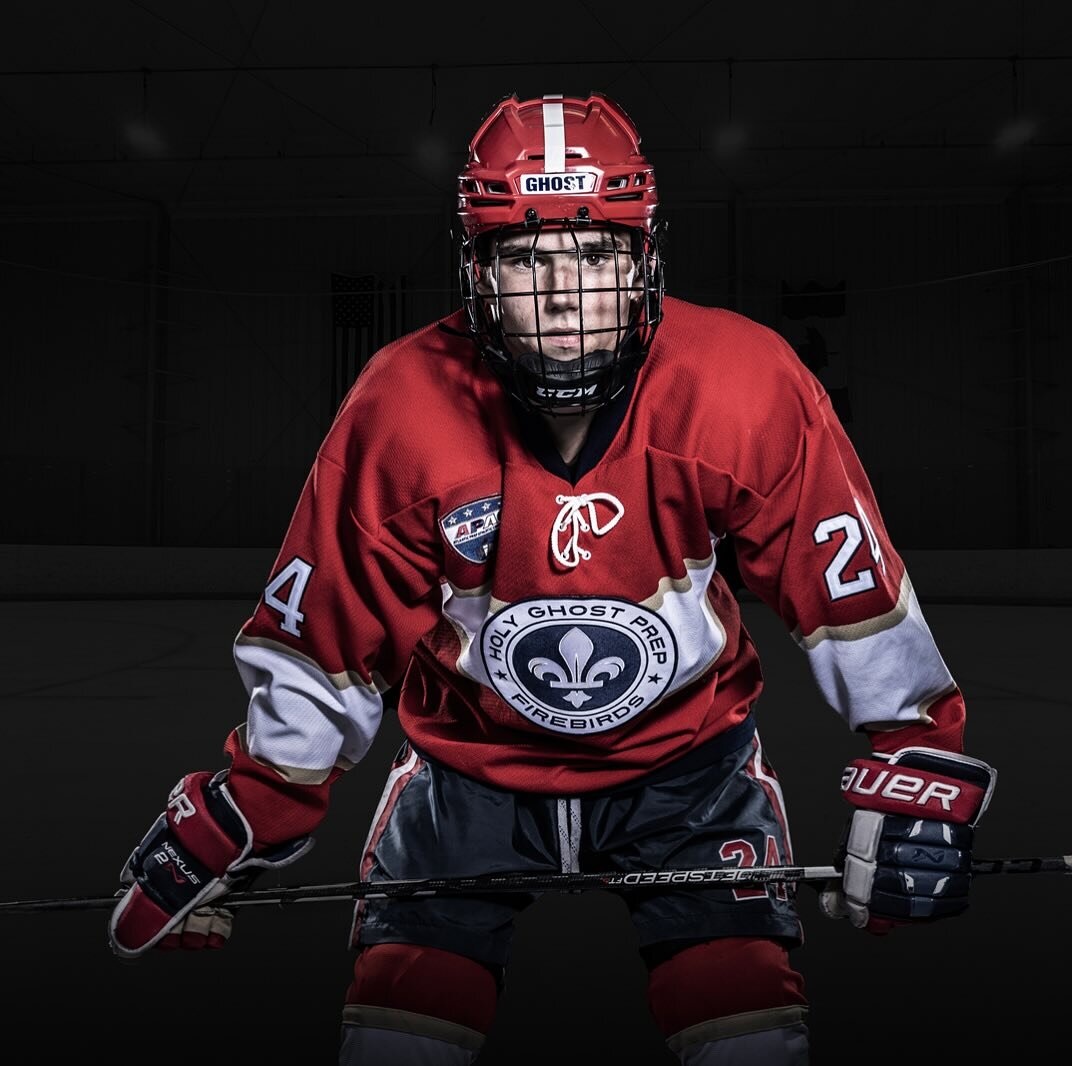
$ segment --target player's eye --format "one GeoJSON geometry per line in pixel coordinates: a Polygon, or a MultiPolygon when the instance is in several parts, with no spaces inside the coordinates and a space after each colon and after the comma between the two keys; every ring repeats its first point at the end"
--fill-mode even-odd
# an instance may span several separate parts
{"type": "Polygon", "coordinates": [[[608,263],[611,257],[606,253],[590,252],[585,254],[584,259],[585,265],[593,269],[597,269],[608,263]]]}
{"type": "Polygon", "coordinates": [[[540,265],[540,261],[530,253],[512,255],[505,258],[508,267],[519,270],[531,270],[534,265],[540,265]]]}

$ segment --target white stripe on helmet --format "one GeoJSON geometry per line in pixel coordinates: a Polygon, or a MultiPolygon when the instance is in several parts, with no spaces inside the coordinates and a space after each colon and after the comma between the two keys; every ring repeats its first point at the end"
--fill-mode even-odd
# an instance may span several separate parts
{"type": "Polygon", "coordinates": [[[544,152],[544,173],[562,173],[565,169],[565,139],[563,106],[561,102],[563,94],[552,94],[543,96],[544,152]]]}

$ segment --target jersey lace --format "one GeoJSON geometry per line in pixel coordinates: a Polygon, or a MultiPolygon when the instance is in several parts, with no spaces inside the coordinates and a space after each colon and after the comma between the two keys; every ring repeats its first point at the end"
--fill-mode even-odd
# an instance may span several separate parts
{"type": "Polygon", "coordinates": [[[579,545],[580,534],[590,532],[597,536],[603,536],[615,526],[624,514],[624,506],[618,498],[608,493],[593,493],[574,496],[566,495],[556,495],[556,502],[562,506],[553,524],[551,536],[551,547],[556,560],[564,567],[575,568],[580,562],[591,558],[591,552],[579,545]],[[601,525],[597,516],[596,503],[604,503],[614,511],[613,517],[601,525]],[[562,534],[568,535],[563,547],[562,534]]]}

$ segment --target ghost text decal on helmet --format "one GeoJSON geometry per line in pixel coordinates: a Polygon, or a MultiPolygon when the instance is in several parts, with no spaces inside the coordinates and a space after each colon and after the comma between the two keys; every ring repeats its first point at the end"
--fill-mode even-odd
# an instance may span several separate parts
{"type": "Polygon", "coordinates": [[[520,102],[515,95],[500,102],[474,135],[458,187],[458,212],[461,223],[460,276],[467,326],[485,359],[510,393],[531,409],[557,414],[581,413],[601,406],[617,395],[648,353],[662,312],[662,268],[655,234],[656,188],[652,166],[641,153],[638,132],[622,109],[599,93],[583,98],[552,96],[520,102]]]}

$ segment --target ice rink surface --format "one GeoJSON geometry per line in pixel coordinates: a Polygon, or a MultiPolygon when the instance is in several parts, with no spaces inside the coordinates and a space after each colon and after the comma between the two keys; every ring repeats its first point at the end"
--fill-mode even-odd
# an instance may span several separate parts
{"type": "MultiPolygon", "coordinates": [[[[15,601],[0,605],[0,699],[3,745],[3,899],[109,894],[127,855],[162,809],[169,789],[186,771],[222,768],[224,736],[244,717],[244,693],[230,659],[231,640],[254,604],[238,600],[15,601]]],[[[154,954],[134,964],[115,960],[105,942],[106,912],[4,915],[5,1037],[27,1063],[108,1062],[298,1064],[334,1064],[340,1006],[350,969],[346,902],[243,910],[224,952],[154,954]]],[[[1039,1062],[1064,1042],[1072,919],[1072,877],[1023,875],[977,878],[970,911],[959,919],[876,938],[819,916],[814,893],[802,888],[799,900],[807,941],[793,956],[811,997],[812,1065],[985,1062],[1000,1052],[1039,1062]]],[[[979,858],[1072,853],[1068,773],[1072,704],[1068,690],[1070,607],[925,605],[924,613],[968,703],[967,751],[999,768],[995,798],[976,835],[979,858]]],[[[543,897],[519,922],[499,1016],[477,1066],[657,1066],[673,1064],[645,1007],[643,967],[621,899],[600,891],[543,897]]],[[[798,863],[829,864],[848,809],[837,790],[842,766],[868,749],[821,700],[802,655],[767,607],[746,602],[743,617],[761,653],[768,685],[756,708],[765,748],[783,783],[798,863]]],[[[401,734],[390,712],[369,757],[335,787],[333,805],[310,856],[262,885],[355,879],[356,859],[401,734]]]]}

